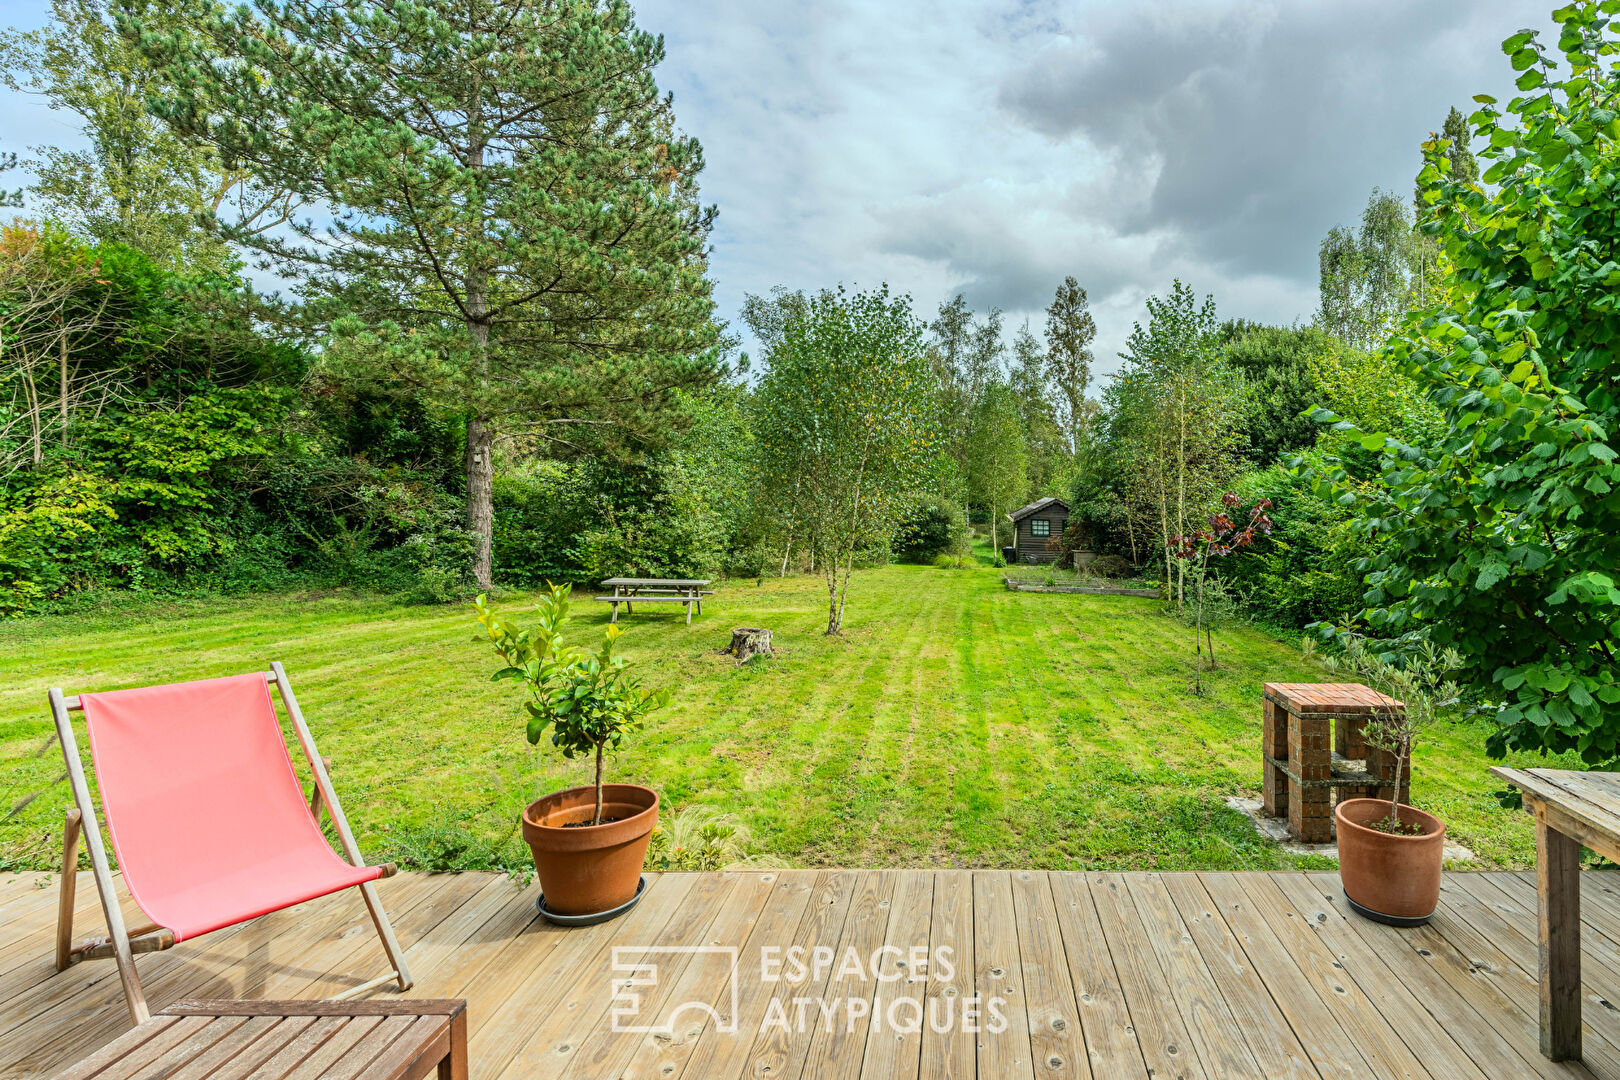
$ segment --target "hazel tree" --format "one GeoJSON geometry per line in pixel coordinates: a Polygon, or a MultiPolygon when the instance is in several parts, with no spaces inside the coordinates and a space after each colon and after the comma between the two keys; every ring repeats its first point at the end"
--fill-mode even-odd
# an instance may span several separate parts
{"type": "Polygon", "coordinates": [[[840,633],[854,561],[863,554],[884,552],[908,513],[925,497],[935,494],[933,480],[943,445],[938,374],[926,350],[923,325],[912,316],[908,298],[891,296],[886,286],[872,292],[824,291],[809,299],[801,316],[788,325],[757,387],[754,413],[761,485],[794,536],[810,549],[828,585],[828,635],[840,633]]]}
{"type": "Polygon", "coordinates": [[[662,40],[637,28],[622,0],[569,0],[544,6],[485,0],[398,5],[359,0],[256,0],[236,7],[190,0],[182,6],[185,34],[127,13],[120,26],[164,76],[151,108],[189,138],[214,146],[223,162],[330,209],[329,220],[294,220],[289,231],[236,237],[298,282],[314,313],[330,330],[327,360],[355,380],[386,390],[405,385],[464,422],[468,529],[475,539],[471,575],[481,587],[490,581],[494,451],[498,439],[571,450],[580,444],[568,434],[588,427],[599,445],[614,435],[641,442],[656,439],[677,417],[676,389],[713,382],[721,361],[704,252],[714,213],[697,205],[696,179],[704,162],[697,142],[676,132],[670,99],[659,94],[652,71],[664,54],[662,40]]]}
{"type": "Polygon", "coordinates": [[[1613,58],[1620,44],[1610,20],[1620,0],[1582,0],[1553,13],[1562,30],[1554,49],[1526,29],[1503,42],[1523,92],[1503,105],[1483,94],[1470,122],[1486,146],[1483,186],[1457,177],[1442,139],[1425,145],[1426,231],[1441,241],[1451,269],[1444,301],[1409,315],[1385,354],[1411,376],[1440,413],[1436,431],[1405,435],[1362,430],[1363,446],[1382,452],[1381,485],[1356,488],[1339,469],[1320,476],[1358,516],[1374,552],[1365,562],[1369,624],[1390,639],[1419,633],[1461,657],[1459,681],[1497,709],[1488,751],[1578,752],[1590,764],[1620,758],[1620,464],[1614,442],[1620,432],[1619,357],[1620,189],[1620,125],[1613,58]]]}

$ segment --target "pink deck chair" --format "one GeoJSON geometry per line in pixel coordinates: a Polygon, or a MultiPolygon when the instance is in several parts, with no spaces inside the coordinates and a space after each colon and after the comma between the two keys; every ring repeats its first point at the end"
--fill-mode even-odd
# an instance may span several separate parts
{"type": "Polygon", "coordinates": [[[412,976],[372,882],[394,872],[394,866],[366,866],[280,662],[267,672],[67,698],[55,688],[49,698],[77,806],[66,813],[56,958],[59,971],[83,959],[115,958],[134,1023],[149,1018],[133,957],[350,887],[359,887],[394,970],[339,995],[346,998],[396,980],[401,990],[410,988],[412,976]],[[106,822],[127,889],[151,925],[125,928],[69,715],[73,708],[84,712],[106,822]],[[89,852],[109,935],[76,946],[71,942],[77,855],[81,832],[89,852]],[[294,770],[269,691],[275,683],[315,779],[315,792],[307,803],[294,770]],[[318,815],[323,804],[341,840],[348,862],[336,855],[320,829],[318,815]]]}

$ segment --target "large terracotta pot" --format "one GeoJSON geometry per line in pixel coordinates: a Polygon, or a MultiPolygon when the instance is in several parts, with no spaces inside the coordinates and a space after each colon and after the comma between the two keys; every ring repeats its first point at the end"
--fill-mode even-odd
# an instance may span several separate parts
{"type": "Polygon", "coordinates": [[[1397,925],[1418,925],[1428,920],[1438,904],[1446,827],[1437,817],[1403,804],[1397,809],[1401,822],[1422,826],[1422,835],[1395,835],[1369,827],[1371,823],[1388,817],[1390,805],[1387,800],[1363,798],[1340,801],[1335,810],[1340,878],[1346,896],[1363,915],[1397,925]]]}
{"type": "Polygon", "coordinates": [[[595,808],[595,786],[579,787],[552,794],[529,805],[522,816],[522,834],[531,848],[547,911],[563,915],[584,915],[608,911],[631,901],[636,895],[651,834],[658,821],[658,794],[645,786],[606,783],[603,787],[603,818],[619,818],[599,825],[568,825],[593,819],[595,808]]]}

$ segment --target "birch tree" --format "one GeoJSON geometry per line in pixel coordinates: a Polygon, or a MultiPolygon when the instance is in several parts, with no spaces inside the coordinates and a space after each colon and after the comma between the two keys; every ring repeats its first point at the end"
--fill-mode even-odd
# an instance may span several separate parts
{"type": "Polygon", "coordinates": [[[1147,510],[1145,523],[1157,540],[1166,570],[1167,597],[1181,607],[1185,600],[1186,562],[1175,557],[1175,537],[1188,535],[1241,464],[1241,448],[1250,405],[1244,379],[1223,360],[1213,297],[1199,301],[1191,288],[1176,280],[1168,297],[1148,297],[1149,323],[1135,324],[1121,359],[1125,361],[1110,390],[1116,435],[1129,443],[1123,452],[1131,467],[1127,482],[1136,506],[1147,510]]]}
{"type": "Polygon", "coordinates": [[[893,297],[885,287],[872,292],[824,292],[809,300],[801,317],[788,325],[779,345],[772,351],[756,393],[756,443],[760,457],[760,482],[773,511],[784,519],[797,541],[809,548],[825,579],[828,598],[827,635],[840,633],[854,564],[862,555],[882,555],[907,514],[932,490],[942,443],[939,377],[924,345],[924,327],[911,314],[908,297],[893,297]]]}

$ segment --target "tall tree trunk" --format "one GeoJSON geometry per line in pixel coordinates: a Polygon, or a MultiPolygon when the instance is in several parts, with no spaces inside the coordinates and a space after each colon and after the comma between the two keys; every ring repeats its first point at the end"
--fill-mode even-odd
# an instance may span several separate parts
{"type": "MultiPolygon", "coordinates": [[[[492,585],[493,479],[494,431],[485,398],[490,374],[489,342],[490,332],[488,267],[482,263],[483,220],[481,206],[471,210],[478,215],[472,223],[472,249],[474,254],[466,273],[466,325],[473,349],[474,407],[469,414],[466,439],[467,527],[474,539],[472,573],[476,586],[484,590],[492,585]]],[[[479,90],[475,83],[468,109],[468,165],[475,170],[482,169],[484,161],[484,138],[479,90]]]]}
{"type": "Polygon", "coordinates": [[[824,554],[823,563],[823,572],[827,582],[829,597],[829,614],[826,635],[834,635],[840,632],[840,607],[838,602],[837,583],[838,558],[827,559],[824,554]]]}
{"type": "Polygon", "coordinates": [[[69,444],[69,386],[68,347],[66,331],[59,337],[59,409],[60,435],[61,446],[65,451],[69,444]]]}
{"type": "Polygon", "coordinates": [[[474,537],[472,575],[479,589],[488,589],[492,583],[493,479],[493,430],[486,418],[475,415],[468,419],[466,442],[467,509],[466,520],[468,530],[474,537]]]}

